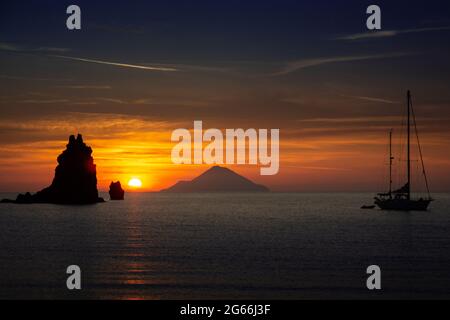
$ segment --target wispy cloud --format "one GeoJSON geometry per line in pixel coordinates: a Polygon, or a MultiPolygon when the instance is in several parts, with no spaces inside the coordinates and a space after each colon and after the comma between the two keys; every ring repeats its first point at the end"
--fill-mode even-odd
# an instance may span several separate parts
{"type": "Polygon", "coordinates": [[[70,56],[63,54],[72,50],[68,48],[64,48],[44,46],[38,47],[32,47],[28,45],[17,44],[5,42],[0,42],[0,51],[6,51],[22,53],[46,54],[47,57],[50,57],[82,62],[108,65],[118,67],[139,69],[152,71],[173,72],[181,71],[194,72],[206,72],[236,74],[240,74],[234,69],[229,67],[207,66],[200,65],[180,64],[149,63],[132,64],[112,61],[70,56]]]}
{"type": "Polygon", "coordinates": [[[391,100],[386,99],[373,97],[363,96],[342,95],[341,95],[343,97],[356,99],[365,101],[381,103],[390,104],[397,104],[400,102],[391,100]]]}
{"type": "Polygon", "coordinates": [[[68,48],[50,47],[38,47],[40,48],[36,48],[32,51],[39,52],[51,52],[62,53],[71,51],[72,50],[68,48]]]}
{"type": "Polygon", "coordinates": [[[176,69],[180,71],[195,72],[214,73],[235,74],[235,75],[240,74],[237,70],[236,68],[227,67],[223,66],[214,66],[202,65],[180,64],[146,64],[146,63],[143,65],[149,65],[161,67],[165,67],[172,68],[176,69]]]}
{"type": "Polygon", "coordinates": [[[87,101],[82,101],[80,102],[72,102],[69,104],[74,105],[78,105],[82,106],[89,105],[95,105],[99,104],[97,102],[87,101]]]}
{"type": "Polygon", "coordinates": [[[57,82],[66,81],[73,81],[73,79],[55,78],[41,78],[27,77],[19,76],[5,75],[1,75],[0,73],[0,78],[11,80],[16,80],[35,81],[53,81],[57,82]]]}
{"type": "Polygon", "coordinates": [[[21,52],[29,52],[56,53],[61,53],[70,51],[70,49],[69,48],[49,47],[45,46],[39,47],[33,47],[15,44],[1,42],[0,45],[0,50],[6,51],[21,52]]]}
{"type": "Polygon", "coordinates": [[[159,105],[182,106],[192,106],[190,107],[196,106],[200,107],[205,106],[210,106],[211,104],[210,102],[201,100],[186,99],[166,98],[149,98],[127,99],[116,98],[102,97],[98,97],[93,99],[101,102],[105,102],[114,104],[125,105],[159,105]]]}
{"type": "Polygon", "coordinates": [[[46,100],[42,99],[28,99],[26,100],[22,100],[18,101],[19,103],[34,104],[51,104],[62,103],[66,103],[70,101],[66,99],[50,99],[46,100]]]}
{"type": "Polygon", "coordinates": [[[400,121],[402,117],[392,116],[372,116],[368,117],[355,117],[321,118],[315,118],[303,119],[299,119],[298,122],[307,123],[353,123],[380,122],[387,122],[400,121]]]}
{"type": "Polygon", "coordinates": [[[107,85],[68,85],[64,86],[57,86],[58,88],[73,89],[84,89],[101,90],[110,90],[111,88],[111,86],[107,85]]]}
{"type": "Polygon", "coordinates": [[[411,53],[388,53],[386,54],[371,55],[357,56],[344,56],[324,58],[319,58],[299,60],[295,61],[289,62],[279,71],[272,74],[273,76],[277,76],[284,75],[303,69],[332,63],[350,62],[379,59],[391,58],[400,57],[404,56],[411,55],[411,53]]]}
{"type": "Polygon", "coordinates": [[[125,68],[130,68],[146,70],[154,71],[173,72],[177,71],[179,70],[175,68],[155,66],[150,66],[131,64],[107,61],[103,60],[99,60],[83,58],[69,56],[57,55],[50,55],[48,56],[59,58],[71,60],[76,61],[91,63],[107,65],[125,68]]]}
{"type": "Polygon", "coordinates": [[[131,104],[132,102],[133,101],[128,101],[120,99],[112,98],[100,97],[96,98],[96,99],[100,101],[112,103],[119,104],[131,104]]]}
{"type": "Polygon", "coordinates": [[[347,168],[326,167],[315,166],[285,166],[288,167],[300,169],[324,171],[351,171],[351,169],[347,168]]]}
{"type": "Polygon", "coordinates": [[[14,45],[7,43],[0,43],[0,50],[7,51],[19,51],[19,47],[18,47],[15,45],[14,45]]]}
{"type": "Polygon", "coordinates": [[[361,40],[366,39],[381,38],[392,37],[403,34],[414,33],[437,31],[450,30],[450,26],[445,26],[443,27],[434,27],[420,28],[400,30],[373,31],[371,32],[359,33],[342,36],[335,38],[338,40],[361,40]]]}

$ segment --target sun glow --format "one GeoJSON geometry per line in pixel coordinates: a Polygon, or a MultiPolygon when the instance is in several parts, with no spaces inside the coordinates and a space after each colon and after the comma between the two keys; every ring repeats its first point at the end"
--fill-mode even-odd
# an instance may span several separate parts
{"type": "Polygon", "coordinates": [[[132,178],[130,181],[129,179],[128,186],[135,188],[140,188],[142,185],[142,183],[140,179],[136,178],[132,178]]]}

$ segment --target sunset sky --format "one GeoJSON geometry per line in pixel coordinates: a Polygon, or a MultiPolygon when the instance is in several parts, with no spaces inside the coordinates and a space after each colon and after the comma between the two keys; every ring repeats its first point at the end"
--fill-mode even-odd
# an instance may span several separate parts
{"type": "MultiPolygon", "coordinates": [[[[405,112],[406,89],[411,90],[432,191],[450,191],[450,3],[446,1],[375,1],[382,9],[382,31],[367,34],[365,10],[372,1],[228,1],[29,1],[2,1],[0,7],[0,192],[36,191],[50,184],[58,155],[64,149],[70,134],[82,133],[86,143],[93,148],[99,188],[105,191],[112,180],[121,180],[123,184],[132,178],[142,179],[142,191],[156,191],[182,180],[191,179],[208,168],[203,165],[176,165],[171,162],[171,132],[178,128],[193,128],[193,120],[202,120],[204,128],[280,128],[280,173],[274,176],[259,176],[259,166],[234,166],[230,168],[276,191],[380,191],[385,185],[388,131],[394,127],[395,142],[394,151],[399,151],[400,125],[405,112]],[[80,5],[82,14],[82,30],[69,32],[66,27],[66,7],[71,4],[80,5]]],[[[403,164],[397,156],[395,164],[403,164]]]]}

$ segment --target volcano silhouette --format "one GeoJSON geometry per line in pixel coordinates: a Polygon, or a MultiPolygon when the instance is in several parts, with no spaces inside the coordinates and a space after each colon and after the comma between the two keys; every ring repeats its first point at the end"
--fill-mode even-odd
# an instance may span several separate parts
{"type": "Polygon", "coordinates": [[[267,187],[257,184],[225,167],[214,166],[191,181],[181,181],[166,189],[161,190],[161,192],[187,193],[202,192],[266,192],[270,191],[267,187]]]}

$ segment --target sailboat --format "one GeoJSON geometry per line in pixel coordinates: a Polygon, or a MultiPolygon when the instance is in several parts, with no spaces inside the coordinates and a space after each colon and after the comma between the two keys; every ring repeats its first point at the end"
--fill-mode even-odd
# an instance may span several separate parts
{"type": "Polygon", "coordinates": [[[375,203],[380,209],[385,210],[410,211],[426,211],[429,205],[433,200],[430,194],[422,153],[420,145],[415,116],[412,104],[411,94],[409,90],[407,92],[407,159],[406,163],[407,181],[401,188],[392,191],[392,165],[393,161],[392,148],[392,130],[390,131],[389,136],[389,188],[388,192],[382,193],[378,193],[375,198],[375,203]],[[411,117],[414,125],[414,130],[416,135],[420,157],[422,170],[428,195],[424,198],[413,198],[411,190],[411,121],[411,117]]]}

